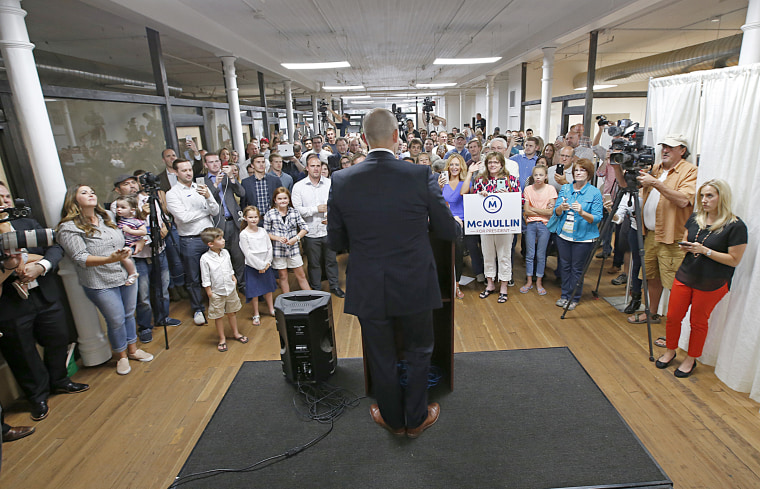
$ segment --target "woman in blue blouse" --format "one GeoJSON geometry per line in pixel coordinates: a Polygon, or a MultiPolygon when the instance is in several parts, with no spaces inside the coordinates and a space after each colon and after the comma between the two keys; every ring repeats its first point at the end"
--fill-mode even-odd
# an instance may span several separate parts
{"type": "Polygon", "coordinates": [[[448,158],[445,164],[443,171],[439,177],[438,182],[441,187],[443,196],[447,202],[457,224],[457,237],[455,249],[455,285],[457,298],[462,299],[464,295],[459,288],[459,280],[461,279],[463,264],[463,222],[464,216],[463,197],[461,193],[461,189],[463,185],[462,176],[462,169],[467,167],[464,158],[460,155],[455,153],[448,158]]]}
{"type": "Polygon", "coordinates": [[[573,310],[577,305],[582,294],[582,283],[572,298],[571,294],[574,287],[581,277],[586,260],[593,247],[595,239],[599,236],[598,223],[602,218],[603,200],[601,192],[588,181],[595,170],[593,163],[587,159],[580,159],[573,166],[573,182],[562,186],[555,204],[554,211],[559,218],[559,226],[556,231],[557,236],[556,243],[558,250],[562,282],[561,297],[555,304],[560,307],[568,306],[568,310],[573,310]]]}

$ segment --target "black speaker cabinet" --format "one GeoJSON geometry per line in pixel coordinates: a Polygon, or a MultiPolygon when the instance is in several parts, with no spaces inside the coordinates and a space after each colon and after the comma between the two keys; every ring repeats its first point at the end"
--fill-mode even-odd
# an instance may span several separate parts
{"type": "Polygon", "coordinates": [[[311,383],[319,381],[326,381],[334,372],[337,365],[337,353],[335,347],[335,340],[331,296],[328,292],[307,290],[280,294],[275,301],[276,320],[280,341],[283,373],[289,382],[311,383]]]}

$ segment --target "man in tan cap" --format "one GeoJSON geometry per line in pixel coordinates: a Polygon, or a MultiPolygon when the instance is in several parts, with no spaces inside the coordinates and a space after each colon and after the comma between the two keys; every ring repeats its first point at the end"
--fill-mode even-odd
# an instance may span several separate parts
{"type": "MultiPolygon", "coordinates": [[[[682,239],[685,223],[692,214],[696,191],[697,167],[685,160],[689,155],[686,137],[680,134],[666,136],[659,144],[661,148],[661,162],[656,164],[649,173],[640,170],[637,179],[642,188],[642,220],[644,225],[645,243],[645,253],[644,262],[647,276],[652,323],[660,323],[660,317],[657,312],[663,287],[671,289],[677,271],[684,257],[684,253],[676,243],[682,239]]],[[[646,315],[642,313],[635,313],[627,321],[636,324],[646,322],[646,315]]]]}

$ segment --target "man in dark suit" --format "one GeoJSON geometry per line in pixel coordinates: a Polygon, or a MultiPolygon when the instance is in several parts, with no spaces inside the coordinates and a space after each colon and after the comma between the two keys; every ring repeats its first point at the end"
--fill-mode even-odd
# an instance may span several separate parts
{"type": "Polygon", "coordinates": [[[259,209],[262,218],[271,207],[273,194],[277,188],[282,186],[282,182],[278,177],[266,173],[266,157],[262,154],[253,155],[252,162],[254,170],[253,175],[241,181],[245,192],[243,207],[250,205],[255,206],[259,209]]]}
{"type": "Polygon", "coordinates": [[[370,408],[373,421],[395,434],[415,438],[437,420],[440,408],[437,403],[427,404],[427,381],[434,340],[432,310],[442,306],[436,267],[428,236],[429,227],[442,239],[454,240],[456,236],[455,221],[442,196],[440,188],[427,167],[413,165],[394,158],[399,142],[399,132],[395,116],[386,109],[375,109],[364,119],[364,137],[371,149],[365,161],[334,174],[328,208],[328,237],[334,250],[350,249],[344,312],[356,315],[360,322],[377,405],[370,408]],[[405,389],[400,385],[396,366],[398,362],[394,332],[397,328],[402,332],[404,358],[407,363],[407,385],[405,389]]]}
{"type": "Polygon", "coordinates": [[[204,154],[204,162],[207,170],[205,178],[206,184],[217,202],[221,208],[219,214],[212,216],[213,225],[224,232],[225,247],[229,252],[239,288],[243,288],[245,284],[245,259],[239,244],[239,226],[241,210],[235,196],[242,200],[245,196],[245,191],[241,184],[231,177],[232,165],[222,166],[218,153],[208,153],[204,154]]]}
{"type": "MultiPolygon", "coordinates": [[[[60,285],[56,281],[55,270],[64,253],[59,244],[44,248],[28,248],[28,263],[24,264],[17,254],[3,261],[0,267],[0,280],[2,287],[0,298],[0,349],[31,406],[30,414],[33,420],[38,421],[47,417],[49,410],[47,402],[50,392],[80,393],[90,388],[87,384],[75,383],[69,378],[66,365],[69,334],[63,308],[61,304],[62,294],[60,285]],[[44,347],[44,360],[40,358],[36,347],[37,343],[44,347]],[[25,289],[19,285],[13,286],[16,281],[25,285],[25,289]]],[[[43,229],[34,219],[22,218],[0,224],[0,232],[43,229]]],[[[4,209],[12,206],[13,201],[6,185],[0,181],[0,208],[4,209]]]]}

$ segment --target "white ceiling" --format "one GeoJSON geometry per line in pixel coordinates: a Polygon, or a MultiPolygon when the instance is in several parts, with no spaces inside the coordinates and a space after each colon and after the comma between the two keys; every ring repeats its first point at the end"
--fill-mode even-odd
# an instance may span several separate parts
{"type": "Polygon", "coordinates": [[[557,46],[556,63],[568,63],[575,75],[586,70],[588,31],[601,28],[597,67],[608,65],[740,33],[746,14],[747,0],[296,0],[23,0],[30,37],[40,51],[76,57],[108,70],[152,80],[145,25],[160,31],[169,84],[183,87],[185,95],[208,98],[223,97],[224,88],[219,55],[236,55],[241,98],[258,98],[257,71],[263,71],[270,88],[282,92],[281,80],[292,78],[297,93],[311,94],[325,84],[363,84],[370,92],[405,91],[419,82],[454,82],[464,88],[483,87],[485,74],[498,74],[524,61],[534,70],[541,67],[541,46],[557,46]],[[334,61],[349,60],[349,69],[292,72],[280,66],[280,62],[334,61]],[[433,66],[435,57],[459,57],[501,56],[503,60],[493,65],[465,66],[433,66]]]}

